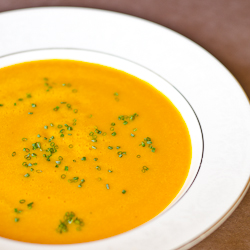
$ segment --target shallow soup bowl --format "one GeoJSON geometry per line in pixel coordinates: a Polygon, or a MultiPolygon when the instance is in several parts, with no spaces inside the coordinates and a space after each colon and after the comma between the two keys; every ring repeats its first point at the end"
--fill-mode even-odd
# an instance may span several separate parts
{"type": "Polygon", "coordinates": [[[164,234],[164,227],[169,226],[165,222],[169,221],[168,215],[169,211],[173,210],[177,207],[179,202],[189,191],[197,176],[201,165],[204,147],[202,131],[197,115],[186,98],[171,84],[160,76],[148,69],[134,62],[112,55],[106,54],[101,52],[79,49],[41,49],[37,50],[27,51],[4,56],[0,58],[0,68],[24,62],[52,59],[67,59],[92,63],[108,66],[123,71],[149,83],[155,88],[164,94],[174,105],[179,111],[187,125],[191,139],[192,149],[192,158],[189,172],[185,182],[178,194],[166,209],[154,218],[140,226],[127,232],[106,239],[85,243],[58,245],[46,245],[20,242],[3,238],[0,237],[0,249],[7,250],[26,249],[24,250],[39,249],[44,249],[48,250],[57,249],[82,249],[80,250],[89,249],[133,249],[134,241],[141,241],[142,249],[150,249],[147,245],[143,246],[143,239],[151,236],[153,241],[156,236],[156,227],[164,234]]]}

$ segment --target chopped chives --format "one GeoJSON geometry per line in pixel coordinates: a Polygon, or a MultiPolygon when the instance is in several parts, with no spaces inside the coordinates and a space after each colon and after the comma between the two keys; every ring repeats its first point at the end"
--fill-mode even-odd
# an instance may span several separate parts
{"type": "Polygon", "coordinates": [[[63,157],[59,156],[58,158],[60,161],[63,160],[63,157]]]}
{"type": "Polygon", "coordinates": [[[112,150],[113,148],[114,147],[108,146],[108,149],[112,150]]]}
{"type": "Polygon", "coordinates": [[[36,170],[37,173],[42,173],[42,170],[36,170]]]}
{"type": "Polygon", "coordinates": [[[97,161],[98,159],[99,158],[94,158],[94,161],[97,161]]]}
{"type": "Polygon", "coordinates": [[[114,127],[111,127],[110,130],[113,131],[114,131],[114,127]]]}
{"type": "Polygon", "coordinates": [[[92,146],[93,149],[98,149],[94,146],[92,146]]]}
{"type": "Polygon", "coordinates": [[[52,128],[54,126],[52,122],[50,125],[52,128]]]}
{"type": "Polygon", "coordinates": [[[98,166],[95,168],[99,171],[102,169],[100,168],[102,167],[98,166]]]}
{"type": "Polygon", "coordinates": [[[39,134],[36,136],[39,138],[42,136],[39,134]]]}
{"type": "Polygon", "coordinates": [[[131,136],[134,137],[135,137],[135,135],[131,133],[131,136]]]}
{"type": "Polygon", "coordinates": [[[115,147],[118,149],[120,149],[120,146],[115,147]]]}
{"type": "Polygon", "coordinates": [[[29,177],[30,175],[28,173],[23,176],[25,177],[29,177]]]}
{"type": "Polygon", "coordinates": [[[115,136],[116,136],[116,132],[114,132],[110,135],[115,136]]]}
{"type": "Polygon", "coordinates": [[[14,212],[19,213],[23,212],[21,211],[23,210],[19,210],[16,208],[15,207],[14,212]]]}
{"type": "Polygon", "coordinates": [[[13,152],[12,154],[13,158],[16,154],[16,152],[13,152]]]}
{"type": "Polygon", "coordinates": [[[73,111],[74,113],[78,113],[78,109],[74,109],[73,111]]]}
{"type": "Polygon", "coordinates": [[[111,126],[115,126],[115,123],[111,123],[111,126]]]}
{"type": "Polygon", "coordinates": [[[67,171],[68,171],[68,166],[65,166],[64,170],[67,171]]]}
{"type": "Polygon", "coordinates": [[[82,157],[81,159],[82,161],[86,161],[86,157],[82,157]]]}
{"type": "Polygon", "coordinates": [[[29,155],[25,155],[24,158],[28,160],[31,160],[31,157],[29,155]]]}
{"type": "Polygon", "coordinates": [[[138,155],[137,154],[137,158],[140,158],[142,156],[138,155]]]}
{"type": "Polygon", "coordinates": [[[29,112],[27,113],[32,115],[33,113],[34,112],[29,112]]]}
{"type": "Polygon", "coordinates": [[[33,104],[30,106],[35,107],[36,107],[36,104],[33,104]]]}
{"type": "Polygon", "coordinates": [[[110,173],[114,172],[112,170],[108,170],[109,174],[110,173]]]}
{"type": "Polygon", "coordinates": [[[73,148],[73,145],[71,144],[70,143],[69,148],[73,148]]]}
{"type": "Polygon", "coordinates": [[[61,176],[61,179],[65,179],[66,177],[65,173],[64,175],[63,173],[61,176]]]}
{"type": "Polygon", "coordinates": [[[14,221],[17,222],[19,221],[19,218],[15,218],[14,221]]]}
{"type": "Polygon", "coordinates": [[[27,205],[28,209],[31,209],[33,206],[33,202],[32,202],[28,204],[27,205]]]}
{"type": "Polygon", "coordinates": [[[21,204],[25,203],[25,201],[26,200],[22,199],[18,202],[21,204]]]}
{"type": "Polygon", "coordinates": [[[22,138],[22,141],[27,141],[29,139],[26,138],[22,138]]]}
{"type": "Polygon", "coordinates": [[[44,129],[48,129],[48,126],[44,126],[44,129]]]}
{"type": "Polygon", "coordinates": [[[126,190],[122,190],[122,193],[125,194],[126,192],[126,190]]]}
{"type": "Polygon", "coordinates": [[[109,190],[110,189],[109,184],[106,184],[106,188],[109,190]]]}

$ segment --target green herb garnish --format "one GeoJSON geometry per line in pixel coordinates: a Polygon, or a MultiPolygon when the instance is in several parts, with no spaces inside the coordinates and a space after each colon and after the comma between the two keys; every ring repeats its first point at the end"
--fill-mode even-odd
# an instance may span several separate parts
{"type": "Polygon", "coordinates": [[[33,204],[35,203],[32,202],[28,204],[27,205],[28,209],[29,209],[33,208],[33,204]]]}

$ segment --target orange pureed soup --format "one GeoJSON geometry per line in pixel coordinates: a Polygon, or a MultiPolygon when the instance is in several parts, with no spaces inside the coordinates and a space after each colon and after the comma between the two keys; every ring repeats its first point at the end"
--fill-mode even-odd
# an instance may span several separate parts
{"type": "Polygon", "coordinates": [[[191,141],[187,127],[180,113],[165,96],[149,84],[122,71],[100,65],[68,60],[44,60],[18,64],[0,69],[0,112],[2,132],[0,136],[1,160],[0,184],[0,236],[25,242],[57,244],[86,242],[102,239],[122,233],[141,225],[156,216],[168,206],[182,188],[189,171],[191,160],[191,141]]]}

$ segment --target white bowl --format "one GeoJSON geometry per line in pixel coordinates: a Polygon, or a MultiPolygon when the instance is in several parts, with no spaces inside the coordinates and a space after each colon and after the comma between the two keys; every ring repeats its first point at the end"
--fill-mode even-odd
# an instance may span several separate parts
{"type": "Polygon", "coordinates": [[[66,245],[45,245],[26,243],[21,243],[16,241],[3,238],[0,238],[0,249],[23,249],[27,250],[32,249],[68,249],[99,249],[103,242],[109,241],[109,246],[103,244],[102,250],[107,249],[111,246],[115,249],[119,249],[119,239],[128,234],[140,234],[140,230],[144,227],[150,227],[150,222],[153,220],[162,220],[165,213],[167,213],[170,208],[174,209],[174,205],[183,197],[195,180],[202,162],[203,152],[204,147],[202,131],[198,118],[190,104],[180,92],[167,81],[160,76],[148,69],[140,65],[122,58],[107,54],[94,51],[78,49],[42,49],[38,50],[34,50],[17,53],[0,58],[0,68],[24,62],[49,59],[68,59],[93,63],[104,65],[126,72],[139,78],[149,83],[168,97],[175,106],[178,109],[186,123],[190,134],[192,146],[192,158],[189,172],[186,180],[182,188],[178,194],[168,207],[159,215],[154,218],[150,221],[128,232],[102,240],[85,243],[66,245]]]}

